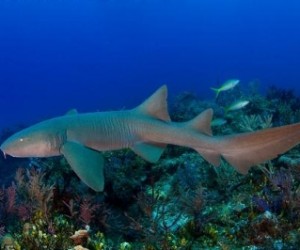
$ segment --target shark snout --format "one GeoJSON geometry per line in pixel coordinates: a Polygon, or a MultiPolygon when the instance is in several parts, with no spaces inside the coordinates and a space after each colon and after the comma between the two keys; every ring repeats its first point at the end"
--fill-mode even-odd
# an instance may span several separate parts
{"type": "Polygon", "coordinates": [[[9,147],[7,143],[6,144],[6,140],[5,142],[1,144],[0,149],[2,152],[4,156],[5,159],[6,157],[9,153],[8,150],[9,152],[9,147]]]}
{"type": "Polygon", "coordinates": [[[12,136],[8,138],[1,144],[0,148],[4,155],[5,158],[8,155],[15,157],[19,157],[22,156],[23,146],[22,148],[22,143],[20,143],[20,139],[15,137],[16,136],[12,136]]]}
{"type": "Polygon", "coordinates": [[[26,156],[26,145],[24,145],[20,139],[17,139],[13,137],[10,137],[2,143],[0,147],[0,148],[3,153],[5,158],[8,155],[15,157],[21,157],[26,156]]]}

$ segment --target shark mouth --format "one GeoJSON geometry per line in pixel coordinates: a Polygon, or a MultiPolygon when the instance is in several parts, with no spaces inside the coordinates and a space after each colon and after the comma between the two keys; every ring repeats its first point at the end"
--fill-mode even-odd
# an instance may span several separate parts
{"type": "Polygon", "coordinates": [[[2,150],[3,154],[5,160],[7,157],[6,153],[3,151],[2,150]]]}

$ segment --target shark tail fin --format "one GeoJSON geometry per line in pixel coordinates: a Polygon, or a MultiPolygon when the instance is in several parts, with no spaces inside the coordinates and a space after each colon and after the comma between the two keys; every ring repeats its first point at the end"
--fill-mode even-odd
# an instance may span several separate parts
{"type": "Polygon", "coordinates": [[[253,166],[275,158],[279,155],[284,153],[299,143],[300,139],[300,123],[273,128],[266,129],[254,132],[231,135],[216,138],[216,143],[217,153],[211,154],[207,161],[212,162],[221,156],[239,172],[243,174],[247,173],[249,169],[253,166]]]}
{"type": "Polygon", "coordinates": [[[167,89],[166,85],[163,85],[155,92],[141,104],[136,108],[135,109],[136,111],[155,118],[165,121],[170,121],[170,117],[168,112],[167,97],[167,89]]]}
{"type": "MultiPolygon", "coordinates": [[[[300,143],[300,123],[294,124],[247,133],[242,133],[238,134],[213,137],[208,137],[209,143],[216,145],[210,149],[206,147],[195,147],[194,149],[206,160],[214,166],[219,166],[221,162],[221,158],[225,159],[230,164],[239,172],[243,174],[246,174],[252,166],[256,165],[275,158],[279,155],[284,153],[296,145],[300,143]]],[[[203,134],[211,135],[210,123],[212,116],[212,110],[208,109],[190,121],[182,124],[187,128],[193,129],[203,134]]]]}

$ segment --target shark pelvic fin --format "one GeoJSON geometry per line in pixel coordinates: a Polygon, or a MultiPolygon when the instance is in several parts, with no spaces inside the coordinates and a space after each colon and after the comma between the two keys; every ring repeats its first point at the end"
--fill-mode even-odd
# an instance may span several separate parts
{"type": "Polygon", "coordinates": [[[131,148],[136,154],[140,156],[144,159],[152,163],[154,163],[158,161],[162,154],[166,146],[165,144],[155,144],[145,143],[139,142],[141,143],[137,143],[133,146],[131,148]]]}
{"type": "Polygon", "coordinates": [[[183,123],[183,126],[187,127],[185,128],[190,128],[197,131],[211,136],[212,135],[211,124],[212,119],[213,115],[213,110],[211,109],[207,109],[205,110],[197,116],[191,120],[183,123]]]}
{"type": "Polygon", "coordinates": [[[67,142],[61,147],[61,152],[64,156],[74,171],[83,182],[91,188],[96,191],[103,191],[104,187],[104,172],[103,174],[104,161],[103,157],[101,153],[90,149],[78,143],[74,142],[67,142]]]}
{"type": "Polygon", "coordinates": [[[136,108],[137,111],[142,113],[159,119],[165,121],[170,121],[169,112],[168,114],[167,97],[167,89],[166,85],[164,85],[161,87],[153,94],[140,105],[136,108]]]}

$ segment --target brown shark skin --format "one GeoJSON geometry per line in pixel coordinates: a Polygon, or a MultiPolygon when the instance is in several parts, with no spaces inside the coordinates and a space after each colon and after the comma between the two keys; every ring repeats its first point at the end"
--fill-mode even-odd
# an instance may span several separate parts
{"type": "Polygon", "coordinates": [[[182,123],[170,122],[166,107],[167,89],[165,85],[158,90],[140,106],[131,110],[108,112],[101,112],[82,114],[75,114],[54,118],[40,123],[19,132],[6,140],[0,147],[4,153],[17,157],[47,157],[60,155],[62,145],[68,141],[76,142],[94,150],[103,151],[125,148],[131,148],[140,143],[163,146],[167,144],[177,145],[192,148],[198,152],[207,160],[214,165],[218,166],[222,157],[243,174],[247,173],[250,167],[274,158],[290,149],[298,144],[300,140],[300,123],[262,130],[255,132],[221,136],[210,136],[209,124],[212,116],[212,110],[206,110],[199,121],[182,123]],[[29,139],[32,143],[24,144],[19,138],[29,139]]]}
{"type": "MultiPolygon", "coordinates": [[[[26,157],[46,157],[59,155],[59,145],[67,141],[76,141],[90,148],[101,151],[113,150],[131,147],[137,142],[147,142],[172,144],[182,146],[190,147],[202,145],[202,148],[213,147],[209,141],[214,141],[212,137],[201,134],[193,130],[186,129],[179,123],[167,122],[163,121],[143,115],[136,114],[135,109],[131,111],[122,111],[94,113],[83,114],[59,117],[42,122],[22,131],[22,133],[33,130],[48,131],[52,130],[50,134],[55,135],[47,142],[52,150],[46,150],[39,155],[32,154],[26,157]]],[[[10,153],[9,149],[5,149],[5,141],[1,147],[3,151],[18,158],[18,154],[10,153]]],[[[18,133],[12,136],[18,137],[18,133]]]]}

